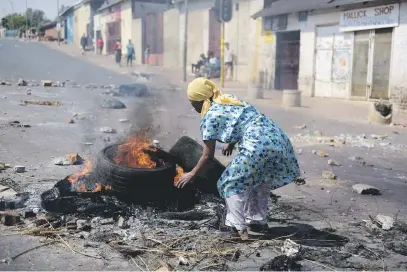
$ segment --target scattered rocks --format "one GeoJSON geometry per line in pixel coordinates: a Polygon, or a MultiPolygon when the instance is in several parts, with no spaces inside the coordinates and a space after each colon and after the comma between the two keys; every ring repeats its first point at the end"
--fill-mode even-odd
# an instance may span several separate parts
{"type": "Polygon", "coordinates": [[[107,98],[109,99],[103,99],[100,104],[102,108],[117,109],[122,109],[126,108],[125,104],[120,101],[117,99],[111,98],[107,98]]]}
{"type": "Polygon", "coordinates": [[[389,230],[393,228],[394,224],[394,219],[392,217],[379,214],[376,217],[376,219],[380,224],[383,230],[389,230]]]}
{"type": "Polygon", "coordinates": [[[89,224],[87,220],[84,220],[80,219],[76,221],[76,229],[79,230],[83,231],[87,231],[91,229],[91,225],[89,224]]]}
{"type": "Polygon", "coordinates": [[[328,161],[328,165],[335,166],[340,166],[341,164],[334,160],[330,159],[328,161]]]}
{"type": "Polygon", "coordinates": [[[289,239],[286,239],[281,249],[282,253],[286,255],[288,257],[297,257],[299,254],[301,249],[301,245],[298,244],[289,239]]]}
{"type": "Polygon", "coordinates": [[[20,215],[17,213],[9,211],[0,211],[1,223],[5,225],[6,226],[12,226],[17,224],[20,223],[20,215]]]}
{"type": "Polygon", "coordinates": [[[299,129],[306,129],[307,127],[305,124],[304,125],[296,126],[294,126],[294,128],[299,129]]]}
{"type": "Polygon", "coordinates": [[[25,105],[30,104],[34,105],[49,106],[62,106],[62,103],[58,101],[30,101],[24,100],[26,101],[22,101],[25,105]]]}
{"type": "Polygon", "coordinates": [[[113,224],[114,222],[113,218],[103,218],[105,219],[102,219],[98,222],[102,225],[113,224]]]}
{"type": "Polygon", "coordinates": [[[25,172],[25,166],[17,165],[15,165],[14,168],[13,168],[16,173],[21,173],[25,172]]]}
{"type": "Polygon", "coordinates": [[[11,188],[6,186],[4,186],[0,184],[0,199],[5,198],[9,198],[13,197],[17,195],[17,192],[11,188]]]}
{"type": "Polygon", "coordinates": [[[178,264],[181,265],[189,265],[189,261],[184,257],[180,256],[178,259],[178,264]]]}
{"type": "Polygon", "coordinates": [[[11,82],[5,81],[0,81],[0,85],[11,86],[11,82]]]}
{"type": "Polygon", "coordinates": [[[27,86],[27,82],[23,79],[21,77],[18,81],[17,85],[20,86],[27,86]]]}
{"type": "Polygon", "coordinates": [[[370,136],[374,139],[378,140],[382,140],[388,137],[388,135],[387,134],[383,135],[379,135],[373,134],[370,136]]]}
{"type": "Polygon", "coordinates": [[[51,87],[53,83],[51,80],[42,80],[41,83],[42,86],[45,87],[51,87]]]}
{"type": "Polygon", "coordinates": [[[102,127],[101,126],[100,131],[104,133],[109,133],[113,134],[117,132],[115,129],[108,127],[102,127]]]}
{"type": "Polygon", "coordinates": [[[8,124],[13,127],[24,128],[28,128],[32,126],[26,124],[22,124],[18,121],[12,121],[8,123],[8,124]]]}
{"type": "Polygon", "coordinates": [[[120,216],[118,219],[118,227],[124,229],[128,228],[129,227],[127,223],[127,222],[124,217],[120,216]]]}
{"type": "Polygon", "coordinates": [[[354,190],[358,193],[362,195],[381,195],[380,190],[373,186],[365,184],[356,184],[352,186],[353,190],[354,190]]]}
{"type": "Polygon", "coordinates": [[[332,171],[324,170],[322,173],[322,177],[325,179],[336,180],[337,178],[337,177],[332,171]]]}
{"type": "Polygon", "coordinates": [[[71,124],[75,123],[73,119],[71,118],[67,120],[68,125],[69,124],[71,124]]]}
{"type": "Polygon", "coordinates": [[[369,164],[364,160],[365,159],[359,156],[354,156],[347,158],[352,161],[354,161],[358,164],[365,166],[373,166],[373,164],[369,164]]]}
{"type": "Polygon", "coordinates": [[[119,119],[119,122],[122,123],[128,123],[131,122],[127,119],[119,119]]]}
{"type": "Polygon", "coordinates": [[[129,96],[142,97],[147,95],[148,91],[147,85],[139,83],[134,83],[136,84],[124,84],[119,86],[118,95],[121,96],[129,96]]]}

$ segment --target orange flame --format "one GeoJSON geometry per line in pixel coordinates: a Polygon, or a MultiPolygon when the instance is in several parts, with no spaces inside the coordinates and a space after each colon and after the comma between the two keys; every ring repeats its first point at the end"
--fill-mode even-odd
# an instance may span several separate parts
{"type": "Polygon", "coordinates": [[[77,183],[80,178],[84,176],[89,176],[92,167],[91,162],[91,160],[89,159],[85,164],[83,168],[78,172],[68,177],[68,181],[72,183],[73,184],[77,183]]]}
{"type": "Polygon", "coordinates": [[[176,186],[179,182],[184,173],[184,171],[181,167],[177,165],[176,169],[177,173],[174,179],[174,185],[176,186]]]}
{"type": "Polygon", "coordinates": [[[144,152],[144,150],[156,151],[156,149],[150,145],[151,141],[145,134],[142,132],[132,136],[123,144],[119,146],[115,156],[113,160],[116,164],[126,166],[133,168],[152,168],[156,167],[156,162],[152,161],[149,155],[144,152]]]}

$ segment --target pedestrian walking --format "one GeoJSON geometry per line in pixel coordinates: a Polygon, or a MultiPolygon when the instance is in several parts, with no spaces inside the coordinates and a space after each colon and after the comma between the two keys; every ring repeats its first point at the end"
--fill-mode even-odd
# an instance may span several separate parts
{"type": "Polygon", "coordinates": [[[229,43],[226,43],[225,46],[226,47],[224,60],[225,64],[225,79],[227,75],[229,70],[230,70],[230,79],[233,79],[233,53],[230,48],[229,43]]]}
{"type": "Polygon", "coordinates": [[[101,54],[102,54],[104,45],[104,41],[103,41],[102,37],[99,37],[97,41],[98,53],[101,54]]]}
{"type": "Polygon", "coordinates": [[[129,63],[131,67],[132,65],[132,63],[135,51],[134,46],[132,43],[133,42],[129,39],[127,46],[127,66],[129,66],[129,63]]]}
{"type": "Polygon", "coordinates": [[[145,64],[149,64],[150,51],[150,47],[151,46],[147,45],[144,54],[145,52],[145,64]]]}
{"type": "Polygon", "coordinates": [[[116,64],[118,64],[118,66],[121,66],[122,49],[122,46],[119,39],[115,44],[114,47],[115,52],[115,56],[116,64]]]}
{"type": "Polygon", "coordinates": [[[84,36],[82,36],[80,41],[82,49],[82,55],[84,55],[88,40],[87,42],[87,38],[85,34],[82,35],[84,36]]]}
{"type": "Polygon", "coordinates": [[[189,172],[184,174],[177,185],[180,189],[193,181],[197,174],[208,161],[214,158],[215,149],[217,141],[226,144],[222,151],[223,155],[230,157],[237,143],[239,152],[229,164],[217,183],[219,193],[226,201],[227,214],[225,224],[238,233],[243,241],[248,239],[248,227],[252,230],[267,230],[267,210],[270,191],[296,181],[300,176],[300,170],[293,147],[288,137],[278,125],[250,104],[231,95],[223,94],[211,80],[202,77],[194,80],[188,86],[187,93],[188,97],[196,111],[200,113],[201,117],[200,125],[204,148],[201,158],[195,167],[189,172]]]}

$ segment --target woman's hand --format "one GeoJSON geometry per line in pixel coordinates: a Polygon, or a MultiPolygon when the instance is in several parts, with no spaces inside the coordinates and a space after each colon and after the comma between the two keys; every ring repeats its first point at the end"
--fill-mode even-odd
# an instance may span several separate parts
{"type": "Polygon", "coordinates": [[[178,187],[176,188],[182,188],[186,185],[194,182],[195,174],[191,172],[187,172],[189,173],[184,173],[184,174],[180,179],[180,180],[176,186],[178,187]]]}
{"type": "Polygon", "coordinates": [[[233,150],[235,146],[235,144],[228,144],[224,146],[222,150],[222,154],[225,156],[229,156],[232,155],[233,150]]]}

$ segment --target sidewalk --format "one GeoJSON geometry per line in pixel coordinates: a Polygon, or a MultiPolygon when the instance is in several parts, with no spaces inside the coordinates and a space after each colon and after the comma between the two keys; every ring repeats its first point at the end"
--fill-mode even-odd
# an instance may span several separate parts
{"type": "MultiPolygon", "coordinates": [[[[298,108],[283,109],[287,112],[296,113],[300,115],[310,115],[311,118],[322,118],[345,121],[346,122],[358,123],[360,122],[367,123],[368,106],[370,102],[364,101],[356,101],[340,99],[334,99],[314,97],[308,97],[302,96],[302,107],[298,108]]],[[[182,69],[171,69],[159,66],[143,65],[133,65],[133,67],[125,67],[127,66],[118,67],[115,63],[113,55],[108,56],[102,55],[98,55],[93,52],[86,52],[84,56],[79,49],[72,45],[62,44],[58,47],[58,43],[50,42],[43,42],[43,44],[55,50],[57,50],[73,57],[88,61],[94,64],[114,71],[118,73],[130,75],[134,72],[138,72],[156,75],[155,82],[160,83],[169,83],[183,88],[187,88],[187,83],[182,81],[182,69]]],[[[281,108],[282,91],[269,90],[265,92],[264,99],[254,101],[250,101],[266,114],[269,114],[271,108],[281,108]]],[[[226,81],[223,90],[226,93],[230,93],[242,98],[246,96],[247,85],[239,82],[226,81]]],[[[394,113],[393,122],[407,124],[407,115],[399,113],[394,113]]],[[[187,82],[193,80],[194,76],[188,75],[187,82]]],[[[219,83],[218,78],[214,82],[219,83]]]]}

